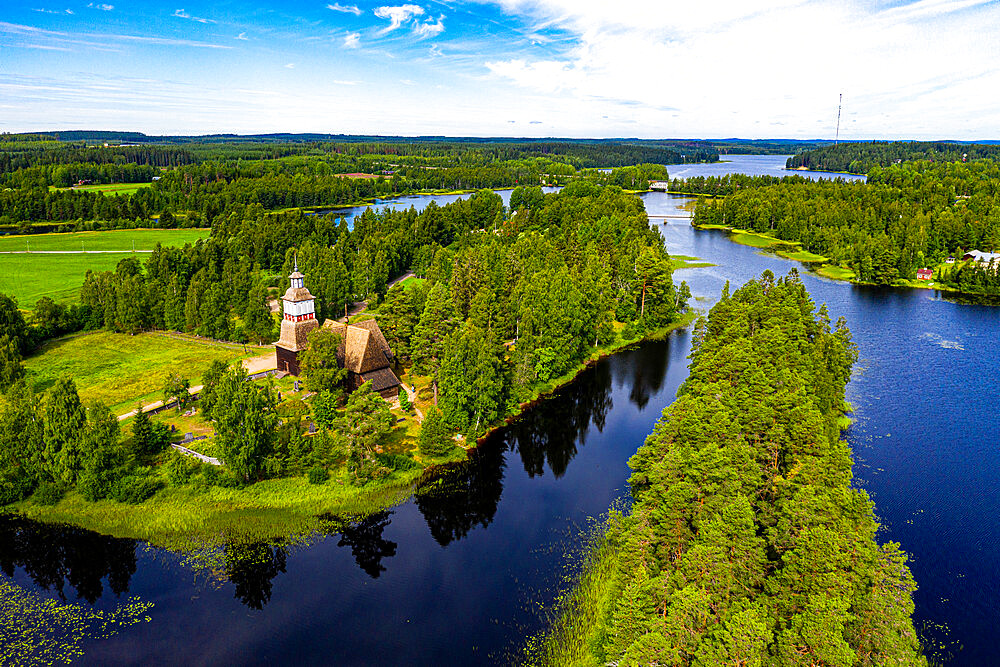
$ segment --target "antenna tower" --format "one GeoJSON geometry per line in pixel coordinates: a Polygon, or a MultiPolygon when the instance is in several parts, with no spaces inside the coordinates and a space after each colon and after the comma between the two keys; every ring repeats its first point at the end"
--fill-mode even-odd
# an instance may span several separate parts
{"type": "Polygon", "coordinates": [[[839,96],[838,107],[838,113],[836,130],[835,145],[839,144],[839,127],[841,115],[842,101],[842,92],[839,96]]]}

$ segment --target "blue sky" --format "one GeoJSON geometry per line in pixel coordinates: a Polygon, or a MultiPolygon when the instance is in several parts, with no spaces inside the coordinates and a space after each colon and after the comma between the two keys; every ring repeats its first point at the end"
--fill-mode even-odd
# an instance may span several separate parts
{"type": "Polygon", "coordinates": [[[1000,138],[1000,3],[977,0],[918,0],[914,2],[843,0],[702,1],[510,0],[383,2],[272,1],[244,2],[147,1],[7,0],[0,18],[0,130],[117,129],[170,134],[288,132],[487,136],[833,138],[839,93],[845,94],[841,138],[1000,138]]]}

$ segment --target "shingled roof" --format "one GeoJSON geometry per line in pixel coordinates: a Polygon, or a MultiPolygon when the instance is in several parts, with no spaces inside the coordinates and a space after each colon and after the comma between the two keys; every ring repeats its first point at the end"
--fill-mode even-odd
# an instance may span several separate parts
{"type": "Polygon", "coordinates": [[[308,347],[308,334],[318,328],[318,322],[315,319],[303,321],[295,324],[287,320],[283,320],[280,330],[280,337],[276,345],[285,349],[296,352],[304,350],[308,347]]]}
{"type": "Polygon", "coordinates": [[[338,359],[346,369],[354,373],[363,374],[389,367],[392,360],[392,351],[374,319],[353,324],[346,324],[328,319],[323,325],[341,336],[341,342],[338,352],[338,359]]]}

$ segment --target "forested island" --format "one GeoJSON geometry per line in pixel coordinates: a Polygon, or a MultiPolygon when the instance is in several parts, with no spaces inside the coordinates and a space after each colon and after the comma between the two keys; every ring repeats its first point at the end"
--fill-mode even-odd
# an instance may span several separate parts
{"type": "Polygon", "coordinates": [[[782,255],[813,264],[825,276],[878,285],[932,286],[972,294],[1000,296],[1000,259],[989,254],[1000,249],[1000,169],[995,161],[983,159],[972,162],[947,162],[920,160],[869,169],[867,182],[837,179],[814,181],[794,176],[782,178],[740,176],[692,179],[684,185],[689,192],[706,195],[696,205],[693,224],[700,227],[745,230],[764,236],[753,243],[774,248],[782,255]]]}
{"type": "Polygon", "coordinates": [[[851,665],[926,665],[911,619],[915,584],[898,543],[877,543],[873,506],[866,493],[852,487],[852,457],[848,444],[839,438],[847,409],[843,393],[858,355],[843,318],[832,326],[824,305],[817,311],[795,272],[778,281],[768,272],[729,295],[729,284],[706,320],[698,321],[689,375],[642,448],[630,460],[631,511],[612,510],[603,533],[596,541],[577,586],[566,597],[551,631],[528,649],[529,664],[621,665],[851,665]]]}

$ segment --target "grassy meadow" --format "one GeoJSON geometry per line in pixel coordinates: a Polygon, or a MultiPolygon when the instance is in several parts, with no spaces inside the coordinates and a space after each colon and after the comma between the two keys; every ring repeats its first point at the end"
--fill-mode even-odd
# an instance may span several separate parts
{"type": "Polygon", "coordinates": [[[87,254],[42,255],[38,254],[0,254],[0,292],[16,298],[20,307],[24,309],[31,309],[39,298],[47,296],[60,303],[71,303],[79,301],[79,291],[88,270],[101,271],[114,269],[120,260],[132,255],[132,253],[93,253],[87,254]]]}
{"type": "Polygon", "coordinates": [[[209,236],[210,229],[123,229],[115,230],[4,236],[0,238],[0,252],[19,252],[28,249],[32,251],[58,251],[75,252],[100,250],[105,251],[132,251],[133,242],[136,250],[151,250],[159,243],[165,246],[181,246],[209,236]]]}
{"type": "MultiPolygon", "coordinates": [[[[8,236],[0,237],[0,292],[16,297],[22,308],[31,309],[39,298],[47,296],[60,303],[78,302],[80,288],[88,270],[100,271],[113,270],[119,261],[131,255],[133,241],[137,250],[151,250],[159,243],[166,246],[180,246],[208,236],[208,229],[152,230],[135,229],[8,236]],[[36,251],[67,253],[65,254],[36,254],[36,251]],[[29,247],[32,253],[22,252],[29,247]],[[103,252],[81,252],[99,250],[103,252]]],[[[137,256],[144,261],[145,254],[137,256]]]]}
{"type": "Polygon", "coordinates": [[[98,192],[107,196],[128,195],[133,194],[140,189],[151,186],[152,182],[139,182],[137,183],[123,183],[105,184],[77,186],[68,188],[57,188],[63,190],[72,190],[98,192]]]}
{"type": "MultiPolygon", "coordinates": [[[[241,345],[216,343],[158,333],[132,335],[99,331],[63,337],[46,343],[39,352],[25,360],[25,366],[38,391],[46,390],[62,373],[73,376],[83,403],[101,400],[119,415],[131,410],[137,400],[157,400],[168,375],[176,373],[191,381],[192,386],[200,384],[200,377],[215,359],[231,362],[246,356],[241,345]]],[[[264,351],[253,348],[253,357],[264,351]]]]}

